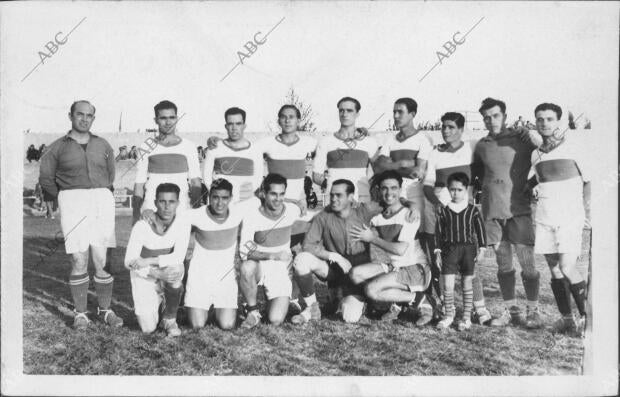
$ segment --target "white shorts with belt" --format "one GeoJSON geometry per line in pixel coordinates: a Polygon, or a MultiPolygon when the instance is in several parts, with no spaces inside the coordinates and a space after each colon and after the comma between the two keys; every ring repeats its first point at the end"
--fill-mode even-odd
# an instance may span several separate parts
{"type": "Polygon", "coordinates": [[[65,249],[68,254],[87,251],[89,246],[104,247],[116,247],[115,228],[115,203],[113,193],[108,188],[96,188],[94,189],[83,189],[61,190],[58,195],[58,202],[61,218],[61,227],[65,242],[65,249]]]}

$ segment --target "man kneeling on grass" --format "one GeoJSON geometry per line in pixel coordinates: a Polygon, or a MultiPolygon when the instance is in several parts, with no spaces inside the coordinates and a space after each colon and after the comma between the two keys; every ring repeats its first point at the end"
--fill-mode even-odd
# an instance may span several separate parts
{"type": "Polygon", "coordinates": [[[162,291],[164,300],[161,326],[167,332],[168,336],[179,336],[181,332],[176,322],[177,311],[183,290],[182,283],[184,272],[183,261],[185,257],[189,242],[191,227],[187,217],[176,216],[176,211],[179,204],[179,197],[180,189],[177,185],[169,183],[162,183],[156,188],[155,203],[156,211],[152,223],[140,219],[133,227],[128,243],[124,262],[126,267],[131,270],[130,275],[135,312],[140,326],[143,332],[148,333],[155,331],[158,321],[158,310],[162,301],[162,291]]]}
{"type": "MultiPolygon", "coordinates": [[[[366,224],[382,210],[376,202],[358,203],[354,201],[355,186],[350,180],[338,179],[332,183],[330,193],[330,205],[314,217],[305,238],[302,252],[296,256],[294,263],[295,274],[306,308],[298,315],[292,317],[291,321],[297,325],[321,319],[321,311],[316,299],[313,274],[322,280],[327,282],[332,303],[336,303],[344,321],[353,323],[359,321],[365,308],[365,300],[362,288],[352,283],[348,275],[352,268],[370,262],[369,244],[352,238],[353,229],[366,224]]],[[[410,209],[406,211],[407,221],[419,222],[419,213],[415,208],[415,204],[402,199],[403,204],[410,209]]]]}
{"type": "Polygon", "coordinates": [[[411,223],[406,221],[407,211],[399,199],[403,180],[396,170],[382,172],[376,180],[380,190],[380,199],[383,212],[373,217],[370,222],[371,229],[367,225],[352,227],[351,234],[353,240],[372,244],[386,251],[389,256],[389,263],[368,263],[354,267],[348,274],[354,285],[364,284],[365,295],[373,301],[393,303],[389,311],[381,317],[383,321],[396,320],[402,309],[400,305],[419,306],[421,315],[417,321],[417,325],[424,325],[432,320],[432,309],[423,291],[427,289],[432,277],[425,253],[416,237],[420,223],[419,219],[411,223]]]}
{"type": "Polygon", "coordinates": [[[257,285],[263,285],[269,302],[268,318],[271,324],[278,325],[283,322],[288,311],[290,297],[292,290],[292,285],[289,276],[289,266],[293,258],[290,245],[292,227],[294,223],[301,215],[301,209],[296,205],[285,201],[287,182],[286,178],[277,173],[270,173],[265,178],[262,184],[261,192],[263,197],[260,203],[258,200],[249,200],[243,205],[246,210],[242,225],[240,255],[243,261],[240,268],[240,279],[239,286],[246,300],[248,315],[241,325],[242,328],[253,328],[259,324],[261,317],[257,304],[257,285]]]}

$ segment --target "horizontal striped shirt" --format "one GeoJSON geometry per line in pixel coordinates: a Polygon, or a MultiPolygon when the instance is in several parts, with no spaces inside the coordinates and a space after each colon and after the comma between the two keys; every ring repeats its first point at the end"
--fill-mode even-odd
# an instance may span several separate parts
{"type": "Polygon", "coordinates": [[[373,137],[367,136],[356,139],[344,140],[339,138],[334,135],[329,135],[324,137],[319,141],[314,161],[313,172],[323,174],[326,169],[328,172],[326,191],[330,191],[332,181],[339,179],[346,179],[351,181],[355,186],[355,197],[365,196],[369,196],[368,173],[368,166],[371,158],[377,153],[378,147],[376,140],[373,137]]]}
{"type": "Polygon", "coordinates": [[[224,141],[220,141],[216,148],[207,150],[204,161],[202,174],[205,185],[209,187],[213,180],[219,178],[223,178],[229,181],[233,185],[232,202],[238,202],[252,197],[255,190],[260,187],[263,177],[263,168],[264,162],[262,149],[251,142],[246,148],[237,149],[230,146],[224,141]]]}
{"type": "Polygon", "coordinates": [[[273,253],[284,251],[290,251],[290,239],[293,225],[300,216],[300,209],[294,204],[286,202],[283,204],[285,208],[279,216],[272,216],[264,211],[260,200],[253,198],[242,204],[245,208],[242,225],[240,253],[243,259],[248,256],[250,252],[255,251],[273,253]]]}
{"type": "Polygon", "coordinates": [[[592,166],[587,149],[589,145],[588,137],[568,132],[565,140],[558,146],[548,152],[537,150],[532,153],[532,168],[530,175],[534,175],[539,183],[536,187],[538,201],[535,213],[535,222],[551,226],[562,225],[572,222],[583,222],[585,215],[583,200],[583,183],[591,180],[592,166]]]}
{"type": "Polygon", "coordinates": [[[484,225],[479,211],[474,205],[470,204],[461,207],[462,209],[458,212],[451,208],[451,203],[445,207],[437,210],[437,217],[435,239],[436,246],[441,248],[448,244],[476,244],[480,247],[486,247],[486,237],[484,225]]]}
{"type": "Polygon", "coordinates": [[[163,235],[157,234],[147,222],[143,220],[139,220],[132,229],[127,246],[124,263],[127,267],[133,260],[140,258],[159,257],[159,267],[176,266],[182,266],[186,255],[190,237],[191,225],[188,218],[178,214],[172,223],[163,235]]]}
{"type": "Polygon", "coordinates": [[[304,197],[304,178],[306,175],[306,158],[308,154],[316,151],[317,142],[314,138],[302,135],[298,135],[298,140],[291,144],[286,144],[277,136],[270,136],[259,140],[256,144],[264,154],[267,166],[268,173],[276,173],[284,176],[287,180],[286,198],[298,200],[304,197]]]}

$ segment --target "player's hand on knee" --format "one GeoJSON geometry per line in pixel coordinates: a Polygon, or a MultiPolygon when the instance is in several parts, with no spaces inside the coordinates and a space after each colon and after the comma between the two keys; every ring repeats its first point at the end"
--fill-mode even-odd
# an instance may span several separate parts
{"type": "Polygon", "coordinates": [[[330,253],[329,256],[329,260],[337,264],[342,270],[344,274],[348,274],[352,267],[350,261],[345,258],[341,255],[337,253],[330,253]]]}
{"type": "Polygon", "coordinates": [[[434,251],[435,257],[435,262],[440,272],[443,266],[441,255],[441,250],[437,249],[434,251]]]}

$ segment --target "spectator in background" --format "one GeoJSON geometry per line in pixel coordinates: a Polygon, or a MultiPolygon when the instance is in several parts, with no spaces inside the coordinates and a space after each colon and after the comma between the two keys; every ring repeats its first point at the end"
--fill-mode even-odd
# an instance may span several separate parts
{"type": "Polygon", "coordinates": [[[518,120],[515,121],[513,125],[514,128],[524,127],[525,126],[525,122],[523,120],[521,115],[520,117],[519,115],[518,120]]]}
{"type": "Polygon", "coordinates": [[[40,159],[40,154],[38,150],[35,148],[34,144],[32,144],[28,147],[27,152],[26,159],[27,159],[29,163],[33,161],[32,160],[38,161],[39,157],[40,159]]]}
{"type": "Polygon", "coordinates": [[[204,160],[205,156],[205,152],[203,146],[198,146],[197,149],[199,160],[200,161],[204,160]]]}
{"type": "Polygon", "coordinates": [[[40,159],[43,155],[46,150],[47,150],[47,146],[45,144],[41,144],[38,151],[38,159],[40,159]]]}
{"type": "Polygon", "coordinates": [[[129,159],[136,160],[138,159],[138,155],[137,148],[134,144],[134,146],[132,146],[129,152],[128,157],[129,159]]]}
{"type": "Polygon", "coordinates": [[[127,147],[124,145],[119,148],[119,153],[116,157],[115,160],[117,161],[121,160],[125,160],[128,158],[127,147]]]}

